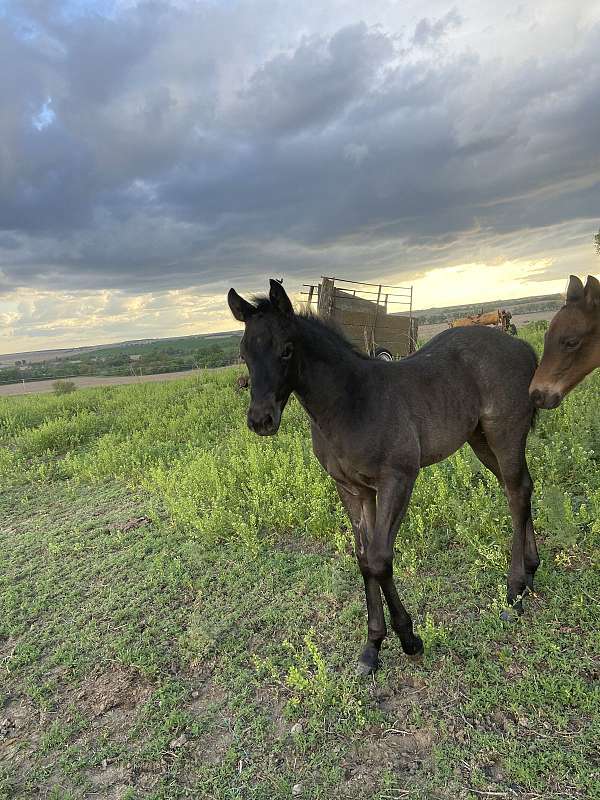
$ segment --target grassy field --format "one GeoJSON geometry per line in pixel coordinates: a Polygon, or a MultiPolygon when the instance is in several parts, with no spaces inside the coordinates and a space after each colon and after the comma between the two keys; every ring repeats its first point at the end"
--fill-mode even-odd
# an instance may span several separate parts
{"type": "Polygon", "coordinates": [[[407,660],[394,637],[384,644],[381,670],[365,683],[354,678],[355,660],[365,636],[364,598],[345,518],[330,483],[312,456],[306,420],[296,401],[289,405],[278,437],[260,440],[245,428],[246,395],[234,391],[235,370],[173,382],[77,391],[71,395],[0,399],[0,796],[3,800],[95,798],[173,800],[186,797],[213,800],[353,799],[600,798],[600,632],[598,627],[600,527],[600,374],[590,377],[558,410],[543,413],[528,446],[542,565],[524,617],[509,625],[501,623],[510,523],[504,498],[494,480],[467,450],[421,473],[396,549],[396,581],[426,646],[421,662],[407,660]]]}

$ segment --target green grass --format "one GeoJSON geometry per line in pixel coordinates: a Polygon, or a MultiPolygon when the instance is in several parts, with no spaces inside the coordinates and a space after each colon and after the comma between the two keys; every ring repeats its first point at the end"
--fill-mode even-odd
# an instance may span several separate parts
{"type": "Polygon", "coordinates": [[[365,683],[354,678],[354,664],[365,635],[364,598],[345,520],[330,482],[312,456],[306,418],[296,402],[287,409],[279,435],[265,441],[245,429],[246,395],[234,391],[234,371],[177,381],[0,401],[0,798],[81,798],[275,800],[292,797],[293,786],[302,798],[413,798],[600,798],[597,744],[600,737],[599,656],[600,448],[599,375],[592,376],[556,411],[543,413],[527,450],[536,487],[535,516],[542,559],[535,597],[528,599],[526,615],[511,626],[501,623],[510,524],[503,494],[467,449],[421,474],[396,548],[397,583],[426,646],[421,662],[409,661],[391,636],[383,647],[381,672],[365,683]]]}

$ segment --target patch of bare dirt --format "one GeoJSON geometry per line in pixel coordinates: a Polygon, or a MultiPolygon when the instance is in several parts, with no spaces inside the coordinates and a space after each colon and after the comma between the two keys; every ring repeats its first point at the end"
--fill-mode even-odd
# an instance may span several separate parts
{"type": "Polygon", "coordinates": [[[418,773],[429,770],[429,759],[435,736],[433,732],[426,728],[407,730],[395,727],[391,729],[371,729],[356,743],[350,754],[341,764],[345,771],[346,782],[341,797],[368,797],[376,791],[382,772],[392,772],[400,781],[404,778],[409,786],[418,773]]]}
{"type": "Polygon", "coordinates": [[[23,779],[33,763],[33,754],[42,735],[39,722],[39,713],[33,704],[26,698],[19,696],[10,696],[0,710],[0,765],[9,768],[15,786],[23,779]]]}
{"type": "Polygon", "coordinates": [[[151,519],[147,515],[143,515],[138,517],[133,517],[129,519],[124,523],[116,523],[111,526],[111,529],[115,530],[119,530],[122,532],[126,532],[151,523],[151,519]]]}
{"type": "Polygon", "coordinates": [[[104,765],[100,768],[95,770],[90,770],[87,775],[89,783],[89,787],[85,796],[86,800],[121,800],[127,789],[131,786],[132,771],[126,767],[115,765],[104,765]]]}
{"type": "Polygon", "coordinates": [[[135,671],[118,668],[113,670],[88,677],[82,685],[77,697],[78,701],[96,717],[102,716],[113,710],[119,710],[130,713],[149,698],[153,688],[148,680],[135,671]]]}
{"type": "Polygon", "coordinates": [[[19,641],[19,637],[14,637],[10,634],[8,637],[0,636],[0,661],[8,661],[11,657],[19,641]]]}

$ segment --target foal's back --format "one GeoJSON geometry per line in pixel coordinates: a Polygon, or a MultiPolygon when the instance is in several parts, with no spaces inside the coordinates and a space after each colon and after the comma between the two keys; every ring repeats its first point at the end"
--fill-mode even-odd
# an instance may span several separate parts
{"type": "Polygon", "coordinates": [[[409,357],[393,364],[372,365],[373,384],[382,417],[399,420],[395,431],[401,435],[403,427],[418,438],[420,445],[420,462],[422,466],[442,460],[465,443],[477,428],[500,431],[505,425],[523,430],[525,436],[529,429],[533,412],[528,389],[537,365],[535,353],[527,343],[496,330],[483,327],[465,327],[445,330],[409,357]]]}

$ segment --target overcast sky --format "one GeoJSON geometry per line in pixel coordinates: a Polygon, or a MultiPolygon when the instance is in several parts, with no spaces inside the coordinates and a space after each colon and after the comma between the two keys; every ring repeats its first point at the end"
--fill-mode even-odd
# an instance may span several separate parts
{"type": "Polygon", "coordinates": [[[568,273],[599,273],[592,237],[600,225],[600,3],[588,1],[459,2],[375,0],[158,0],[151,2],[108,0],[0,0],[0,353],[233,328],[223,296],[230,285],[247,292],[263,290],[269,276],[283,277],[290,292],[322,274],[414,284],[417,307],[561,291],[568,273]]]}

